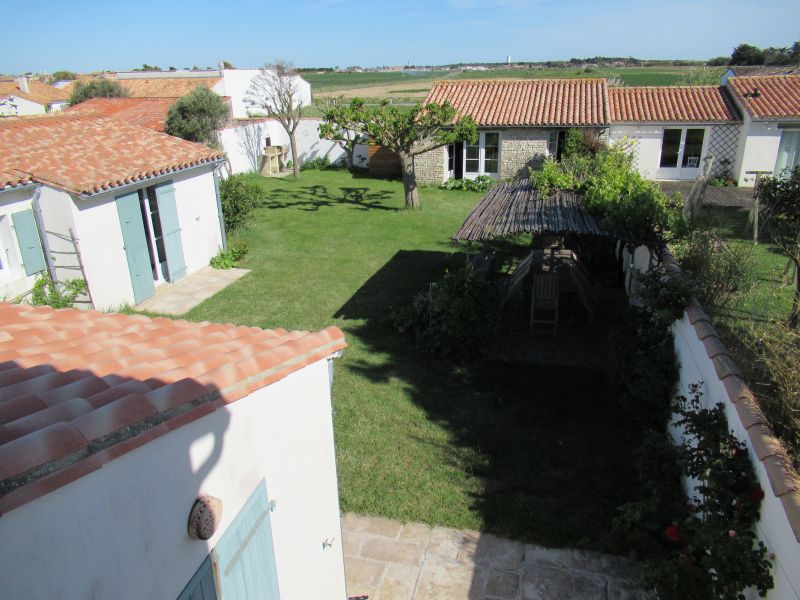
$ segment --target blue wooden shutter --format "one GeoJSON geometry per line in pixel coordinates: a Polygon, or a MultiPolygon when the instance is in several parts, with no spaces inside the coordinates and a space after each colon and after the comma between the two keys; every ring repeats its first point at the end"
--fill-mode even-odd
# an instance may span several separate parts
{"type": "Polygon", "coordinates": [[[156,186],[156,195],[164,245],[167,261],[169,281],[174,282],[186,276],[186,268],[183,251],[173,185],[170,181],[166,183],[156,186]]]}
{"type": "Polygon", "coordinates": [[[46,268],[46,264],[38,231],[36,226],[34,214],[32,210],[26,210],[11,215],[17,240],[21,254],[23,265],[26,275],[31,275],[42,271],[46,268]]]}
{"type": "Polygon", "coordinates": [[[235,518],[214,549],[216,556],[220,589],[223,600],[280,600],[278,589],[270,520],[270,508],[263,481],[258,486],[245,505],[235,518]]]}
{"type": "Polygon", "coordinates": [[[218,600],[215,583],[212,562],[210,556],[207,556],[205,560],[178,597],[177,600],[218,600]]]}
{"type": "Polygon", "coordinates": [[[150,257],[149,245],[145,232],[138,191],[116,197],[116,203],[123,239],[134,296],[135,303],[139,303],[154,295],[154,283],[150,257]]]}

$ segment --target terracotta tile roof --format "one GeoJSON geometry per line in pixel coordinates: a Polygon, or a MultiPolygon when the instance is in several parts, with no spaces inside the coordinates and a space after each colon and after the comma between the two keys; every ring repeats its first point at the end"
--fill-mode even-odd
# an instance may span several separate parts
{"type": "Polygon", "coordinates": [[[29,100],[38,104],[44,105],[48,105],[55,102],[62,102],[68,100],[70,94],[64,90],[41,82],[37,80],[28,80],[29,92],[22,92],[16,80],[12,79],[0,79],[0,97],[4,97],[12,95],[29,100]]]}
{"type": "Polygon", "coordinates": [[[285,377],[346,347],[342,332],[334,326],[318,332],[276,330],[125,315],[0,303],[0,466],[0,515],[103,466],[112,459],[285,377]]]}
{"type": "Polygon", "coordinates": [[[32,177],[28,174],[13,169],[5,170],[0,169],[0,191],[10,188],[14,188],[26,185],[33,182],[32,177]]]}
{"type": "Polygon", "coordinates": [[[485,127],[494,126],[580,126],[607,125],[609,121],[606,83],[604,79],[536,79],[532,80],[490,80],[436,81],[424,103],[449,101],[457,110],[459,115],[471,115],[479,126],[485,127]]]}
{"type": "Polygon", "coordinates": [[[741,77],[773,75],[796,74],[800,74],[800,66],[794,66],[790,65],[784,66],[779,66],[730,66],[729,69],[733,71],[735,77],[741,77]]]}
{"type": "Polygon", "coordinates": [[[203,87],[210,89],[223,79],[219,77],[159,77],[156,78],[117,79],[118,83],[133,97],[180,97],[190,92],[197,87],[203,87]]]}
{"type": "Polygon", "coordinates": [[[127,183],[138,181],[224,158],[222,152],[161,133],[127,124],[117,119],[68,112],[51,116],[24,118],[8,118],[0,120],[0,171],[10,173],[21,171],[36,180],[72,193],[88,195],[105,191],[127,183]]]}
{"type": "Polygon", "coordinates": [[[661,87],[610,87],[608,91],[611,122],[656,122],[660,123],[673,122],[700,122],[704,123],[735,122],[741,120],[732,101],[724,89],[718,86],[665,86],[661,87]]]}
{"type": "Polygon", "coordinates": [[[733,95],[754,120],[800,120],[800,75],[777,75],[769,76],[733,77],[728,80],[728,85],[733,95]]]}
{"type": "Polygon", "coordinates": [[[178,99],[171,97],[161,98],[92,98],[67,109],[68,113],[92,114],[115,117],[135,125],[158,131],[164,131],[166,118],[169,107],[178,99]]]}

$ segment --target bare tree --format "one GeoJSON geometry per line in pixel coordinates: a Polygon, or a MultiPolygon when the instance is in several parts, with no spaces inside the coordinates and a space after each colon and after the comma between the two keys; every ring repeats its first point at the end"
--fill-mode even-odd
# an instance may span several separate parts
{"type": "Polygon", "coordinates": [[[303,101],[299,83],[299,77],[290,62],[279,59],[271,64],[265,64],[253,79],[250,87],[245,96],[245,102],[253,111],[277,119],[286,131],[290,139],[293,168],[295,178],[300,176],[295,133],[302,117],[303,101]]]}
{"type": "Polygon", "coordinates": [[[236,128],[236,133],[240,147],[247,157],[254,172],[258,172],[263,149],[262,145],[268,128],[266,123],[257,121],[250,124],[244,125],[236,128]]]}

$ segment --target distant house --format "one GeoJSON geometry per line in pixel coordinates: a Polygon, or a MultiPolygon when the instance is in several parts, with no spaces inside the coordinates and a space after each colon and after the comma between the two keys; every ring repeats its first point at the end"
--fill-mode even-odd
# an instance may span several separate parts
{"type": "Polygon", "coordinates": [[[719,86],[666,86],[662,87],[608,87],[611,124],[609,138],[610,143],[622,145],[633,154],[635,165],[643,177],[660,180],[683,180],[697,178],[706,155],[713,154],[712,175],[723,176],[734,173],[742,123],[741,117],[725,89],[719,86]]]}
{"type": "Polygon", "coordinates": [[[752,186],[758,173],[777,174],[800,165],[800,75],[775,75],[769,76],[731,77],[726,85],[743,115],[743,128],[735,171],[739,185],[752,186]]]}
{"type": "Polygon", "coordinates": [[[488,80],[436,81],[424,104],[450,102],[460,115],[471,115],[479,128],[479,138],[475,144],[458,143],[417,156],[415,161],[418,181],[439,183],[449,178],[473,178],[484,175],[503,179],[526,175],[529,167],[538,167],[547,155],[560,156],[567,129],[572,128],[590,129],[600,135],[607,135],[609,120],[605,79],[542,79],[538,80],[488,80]]]}
{"type": "Polygon", "coordinates": [[[342,333],[335,327],[308,333],[213,324],[0,303],[0,571],[4,598],[227,599],[342,599],[346,598],[331,405],[332,359],[346,347],[342,333]]]}
{"type": "Polygon", "coordinates": [[[43,114],[61,110],[68,105],[69,94],[63,90],[36,80],[32,80],[23,76],[12,79],[0,79],[0,116],[19,116],[43,114]]]}
{"type": "Polygon", "coordinates": [[[153,295],[156,286],[175,281],[206,266],[223,245],[224,233],[214,170],[225,157],[221,152],[112,118],[66,113],[53,116],[0,120],[0,237],[3,265],[0,275],[0,297],[12,298],[31,289],[32,280],[45,269],[58,281],[81,277],[85,278],[95,307],[104,309],[137,304],[153,295]]]}
{"type": "Polygon", "coordinates": [[[724,86],[692,86],[619,88],[609,87],[604,79],[552,80],[481,80],[436,82],[424,103],[449,101],[460,115],[471,115],[478,125],[479,139],[476,144],[457,143],[416,157],[417,178],[422,182],[440,183],[448,178],[474,178],[482,174],[501,179],[527,175],[528,168],[539,166],[546,157],[560,158],[568,128],[588,130],[631,153],[636,167],[644,177],[657,180],[695,179],[706,156],[713,155],[712,176],[730,176],[742,186],[753,186],[756,173],[776,173],[800,163],[800,75],[761,76],[730,77],[724,86]]]}
{"type": "Polygon", "coordinates": [[[763,65],[759,66],[730,66],[721,77],[721,84],[725,86],[731,77],[744,77],[759,76],[782,75],[800,75],[800,66],[794,65],[788,65],[784,66],[776,65],[763,65]]]}

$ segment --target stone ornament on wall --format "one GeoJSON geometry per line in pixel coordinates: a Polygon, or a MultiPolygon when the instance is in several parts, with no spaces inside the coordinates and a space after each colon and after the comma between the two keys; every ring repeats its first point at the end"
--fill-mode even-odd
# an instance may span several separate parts
{"type": "Polygon", "coordinates": [[[207,495],[199,497],[194,504],[190,513],[188,525],[188,533],[191,538],[201,540],[207,540],[211,538],[221,523],[223,505],[222,500],[213,496],[207,495]]]}

